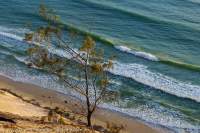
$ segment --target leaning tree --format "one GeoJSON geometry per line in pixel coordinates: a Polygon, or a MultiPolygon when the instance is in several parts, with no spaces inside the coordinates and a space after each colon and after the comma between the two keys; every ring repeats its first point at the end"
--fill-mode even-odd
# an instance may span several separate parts
{"type": "Polygon", "coordinates": [[[95,42],[91,37],[86,35],[83,41],[78,50],[72,49],[73,45],[69,41],[65,39],[63,31],[64,26],[57,15],[55,15],[54,11],[47,8],[41,4],[39,12],[40,15],[47,23],[44,25],[35,29],[34,32],[30,32],[25,34],[25,39],[30,45],[27,51],[29,55],[29,66],[35,66],[58,76],[61,81],[67,86],[78,94],[84,99],[83,103],[87,120],[87,126],[91,127],[91,119],[92,115],[100,102],[105,99],[112,98],[116,96],[116,92],[109,90],[109,79],[107,70],[112,68],[113,64],[111,58],[108,59],[104,58],[104,54],[103,50],[95,47],[95,42]],[[50,50],[57,48],[62,49],[65,53],[66,56],[61,56],[57,55],[50,50]]]}

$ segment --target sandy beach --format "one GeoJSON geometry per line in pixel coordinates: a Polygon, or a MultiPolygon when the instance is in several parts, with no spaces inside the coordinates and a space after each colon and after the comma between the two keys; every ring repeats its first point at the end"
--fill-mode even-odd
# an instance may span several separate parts
{"type": "MultiPolygon", "coordinates": [[[[47,109],[58,107],[63,110],[74,113],[78,118],[76,119],[84,121],[84,119],[81,115],[80,106],[79,107],[79,102],[72,98],[63,94],[57,92],[49,89],[45,89],[35,85],[18,82],[16,82],[8,78],[1,76],[0,77],[0,89],[6,90],[11,93],[11,94],[2,95],[0,95],[1,100],[0,103],[0,112],[9,112],[9,110],[12,110],[15,114],[16,115],[27,116],[31,115],[32,116],[45,116],[47,113],[47,109]],[[18,100],[11,95],[12,93],[23,99],[23,101],[18,100]],[[25,101],[29,101],[31,103],[25,103],[25,101]],[[33,105],[38,105],[37,107],[33,107],[33,105]],[[19,111],[16,110],[21,110],[19,111]]],[[[127,117],[129,116],[120,115],[120,113],[115,112],[103,109],[97,109],[93,117],[93,124],[96,125],[100,125],[104,127],[105,127],[107,122],[112,123],[119,125],[122,125],[126,128],[121,132],[126,133],[155,133],[164,132],[164,130],[159,129],[150,127],[147,125],[139,121],[132,118],[127,117]]]]}

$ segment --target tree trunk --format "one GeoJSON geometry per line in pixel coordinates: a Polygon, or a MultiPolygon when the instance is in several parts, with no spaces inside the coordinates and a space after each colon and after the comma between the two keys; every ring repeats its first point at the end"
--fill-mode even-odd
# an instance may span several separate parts
{"type": "Polygon", "coordinates": [[[92,112],[90,110],[87,114],[87,126],[90,127],[91,127],[91,120],[92,112]]]}
{"type": "Polygon", "coordinates": [[[89,90],[88,75],[88,61],[89,57],[87,52],[87,56],[85,66],[85,71],[84,69],[85,73],[85,77],[86,91],[85,89],[86,93],[86,97],[87,111],[87,126],[90,127],[91,127],[91,121],[92,111],[90,109],[90,103],[89,94],[89,90]]]}

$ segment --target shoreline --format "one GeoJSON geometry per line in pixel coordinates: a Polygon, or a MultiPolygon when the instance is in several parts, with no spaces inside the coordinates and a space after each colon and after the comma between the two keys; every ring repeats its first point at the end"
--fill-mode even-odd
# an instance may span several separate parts
{"type": "MultiPolygon", "coordinates": [[[[7,89],[13,93],[14,93],[22,97],[27,100],[35,100],[36,104],[38,104],[42,107],[49,107],[53,108],[57,107],[62,108],[68,111],[77,112],[82,113],[76,108],[80,105],[78,100],[57,91],[49,89],[46,89],[39,86],[27,83],[23,83],[21,82],[15,81],[7,77],[0,75],[0,88],[3,89],[7,89]]],[[[107,122],[125,126],[125,130],[122,132],[127,133],[162,133],[169,132],[169,130],[164,128],[156,127],[152,127],[149,125],[133,117],[131,117],[123,113],[108,109],[102,108],[98,108],[94,114],[93,117],[93,123],[96,125],[100,125],[104,127],[105,127],[107,122]]]]}

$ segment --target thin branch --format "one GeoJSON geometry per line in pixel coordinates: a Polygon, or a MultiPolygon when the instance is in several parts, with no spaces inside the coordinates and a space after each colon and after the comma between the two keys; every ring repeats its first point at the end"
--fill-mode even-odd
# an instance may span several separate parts
{"type": "Polygon", "coordinates": [[[83,92],[83,90],[78,87],[73,85],[70,83],[65,79],[62,80],[70,87],[79,93],[85,96],[87,95],[83,92]]]}
{"type": "Polygon", "coordinates": [[[63,48],[71,50],[67,52],[71,53],[70,54],[72,53],[70,51],[74,52],[72,54],[73,57],[74,54],[81,59],[81,63],[82,61],[86,62],[86,60],[78,53],[72,48],[67,44],[68,43],[63,40],[64,39],[59,38],[59,40],[63,43],[67,45],[62,45],[63,48]]]}

